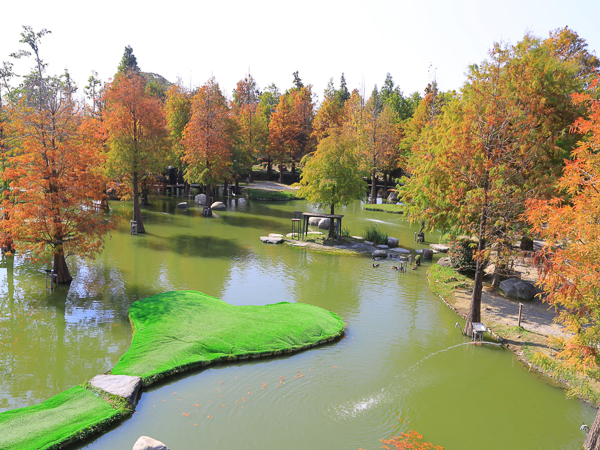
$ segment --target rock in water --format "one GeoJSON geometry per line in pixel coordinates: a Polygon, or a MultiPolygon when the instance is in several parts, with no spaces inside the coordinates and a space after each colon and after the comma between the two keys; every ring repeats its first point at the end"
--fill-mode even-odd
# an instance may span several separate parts
{"type": "Polygon", "coordinates": [[[399,243],[399,239],[394,237],[388,237],[387,243],[388,247],[393,248],[398,247],[399,243]]]}
{"type": "Polygon", "coordinates": [[[318,228],[323,229],[329,229],[330,225],[330,219],[326,218],[322,218],[319,222],[318,224],[318,228]]]}
{"type": "Polygon", "coordinates": [[[206,202],[206,195],[204,194],[198,194],[197,196],[196,194],[195,200],[196,204],[200,205],[204,205],[206,202]]]}
{"type": "Polygon", "coordinates": [[[429,249],[423,249],[422,251],[423,259],[432,260],[433,256],[433,250],[429,249]]]}
{"type": "Polygon", "coordinates": [[[280,244],[284,242],[284,239],[280,237],[273,237],[265,236],[261,236],[260,239],[263,243],[274,244],[280,244]]]}
{"type": "Polygon", "coordinates": [[[187,202],[182,202],[177,205],[178,208],[188,208],[189,206],[187,202]]]}
{"type": "Polygon", "coordinates": [[[372,252],[372,257],[375,258],[387,258],[387,251],[385,250],[374,250],[376,251],[372,252]]]}
{"type": "Polygon", "coordinates": [[[506,296],[518,300],[522,300],[527,301],[532,299],[538,292],[535,286],[531,283],[527,281],[515,278],[511,278],[503,281],[499,284],[499,288],[502,293],[506,296]]]}
{"type": "Polygon", "coordinates": [[[308,222],[309,225],[312,226],[318,226],[320,221],[322,220],[322,218],[316,217],[309,217],[308,222]]]}
{"type": "Polygon", "coordinates": [[[221,202],[215,202],[211,205],[211,209],[214,210],[226,210],[226,209],[225,205],[221,202]]]}
{"type": "Polygon", "coordinates": [[[139,377],[123,375],[98,375],[90,380],[90,384],[95,387],[103,390],[111,394],[119,396],[126,399],[131,405],[134,405],[137,399],[137,394],[142,384],[142,379],[139,377]]]}
{"type": "Polygon", "coordinates": [[[135,443],[132,450],[169,450],[169,448],[163,443],[157,440],[147,436],[141,436],[135,443]]]}

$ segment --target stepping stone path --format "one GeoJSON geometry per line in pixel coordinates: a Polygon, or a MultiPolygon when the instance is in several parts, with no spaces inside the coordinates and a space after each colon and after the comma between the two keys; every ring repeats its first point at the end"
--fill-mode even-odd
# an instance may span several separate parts
{"type": "Polygon", "coordinates": [[[95,387],[103,390],[111,394],[119,396],[126,399],[132,406],[137,402],[137,395],[139,390],[142,385],[142,378],[133,376],[121,375],[98,375],[90,380],[90,384],[95,387]]]}
{"type": "Polygon", "coordinates": [[[284,239],[281,237],[277,237],[261,236],[260,239],[263,243],[274,244],[280,244],[284,242],[284,239]]]}
{"type": "Polygon", "coordinates": [[[449,247],[445,245],[439,244],[431,244],[428,246],[432,249],[442,253],[447,253],[449,249],[449,247]]]}

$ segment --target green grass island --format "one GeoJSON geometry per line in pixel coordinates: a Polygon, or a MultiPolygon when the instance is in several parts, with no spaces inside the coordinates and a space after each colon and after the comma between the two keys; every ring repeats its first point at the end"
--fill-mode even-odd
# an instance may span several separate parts
{"type": "MultiPolygon", "coordinates": [[[[333,312],[307,304],[285,302],[260,306],[233,306],[217,298],[195,291],[174,291],[153,296],[134,302],[128,311],[134,332],[131,346],[109,373],[113,375],[125,375],[141,377],[144,386],[171,375],[195,368],[223,362],[288,354],[332,341],[344,334],[345,326],[343,320],[333,312]]],[[[104,430],[117,421],[123,419],[132,413],[133,409],[126,400],[85,383],[67,390],[39,404],[0,413],[0,449],[56,449],[104,430]]]]}

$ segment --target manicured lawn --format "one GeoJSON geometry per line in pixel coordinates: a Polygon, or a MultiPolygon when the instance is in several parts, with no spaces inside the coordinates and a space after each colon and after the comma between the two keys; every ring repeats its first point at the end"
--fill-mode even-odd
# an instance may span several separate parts
{"type": "Polygon", "coordinates": [[[298,303],[281,303],[263,306],[233,306],[219,299],[195,291],[178,291],[161,294],[135,302],[130,307],[129,313],[135,332],[131,347],[121,358],[112,370],[113,374],[141,376],[146,384],[188,368],[222,360],[234,360],[240,357],[268,355],[294,351],[314,345],[339,336],[343,333],[344,323],[336,314],[314,306],[298,303]]]}
{"type": "Polygon", "coordinates": [[[60,444],[73,438],[84,437],[94,432],[97,427],[104,427],[116,420],[128,412],[122,409],[115,409],[106,401],[97,396],[92,392],[80,386],[75,386],[37,405],[7,411],[0,414],[0,449],[8,449],[33,450],[58,448],[60,444]]]}
{"type": "Polygon", "coordinates": [[[394,204],[364,204],[363,207],[364,210],[375,211],[380,211],[390,213],[399,214],[403,214],[403,206],[394,204]]]}
{"type": "Polygon", "coordinates": [[[259,200],[294,200],[300,198],[297,197],[298,191],[296,190],[276,190],[262,189],[246,188],[245,191],[250,199],[259,200]]]}

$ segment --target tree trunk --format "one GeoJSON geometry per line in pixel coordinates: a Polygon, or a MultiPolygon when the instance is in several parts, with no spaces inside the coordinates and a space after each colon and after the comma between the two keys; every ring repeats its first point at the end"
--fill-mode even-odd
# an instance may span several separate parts
{"type": "MultiPolygon", "coordinates": [[[[335,219],[331,218],[330,220],[329,233],[328,238],[330,239],[334,239],[335,235],[335,219]]],[[[330,209],[330,213],[331,215],[335,214],[334,209],[334,204],[331,204],[330,209]]]]}
{"type": "Polygon", "coordinates": [[[253,172],[252,168],[250,168],[248,176],[248,182],[253,182],[253,172]]]}
{"type": "Polygon", "coordinates": [[[138,173],[133,171],[133,205],[134,209],[133,214],[133,220],[137,222],[137,233],[145,233],[145,229],[143,224],[140,205],[139,201],[140,195],[138,185],[138,173]]]}
{"type": "Polygon", "coordinates": [[[103,191],[103,196],[101,200],[101,210],[108,212],[110,211],[109,204],[109,197],[107,193],[107,187],[105,184],[103,191]]]}
{"type": "Polygon", "coordinates": [[[62,245],[59,245],[56,249],[54,253],[53,268],[55,274],[57,278],[57,283],[63,284],[67,284],[71,282],[72,278],[65,260],[64,251],[62,245]]]}
{"type": "Polygon", "coordinates": [[[485,236],[485,230],[487,219],[486,209],[487,203],[487,189],[486,192],[485,199],[482,205],[480,220],[479,240],[477,250],[477,257],[474,284],[469,312],[467,316],[464,333],[470,337],[472,334],[472,322],[481,322],[481,300],[483,284],[483,274],[485,262],[482,259],[482,253],[485,248],[486,241],[485,236]]]}
{"type": "Polygon", "coordinates": [[[235,191],[234,191],[237,196],[239,193],[239,178],[240,177],[236,176],[235,181],[235,191]]]}
{"type": "Polygon", "coordinates": [[[600,450],[600,408],[597,413],[593,423],[590,428],[586,438],[582,447],[586,450],[600,450]]]}
{"type": "Polygon", "coordinates": [[[271,181],[271,176],[272,166],[271,157],[268,157],[267,162],[267,181],[271,181]]]}
{"type": "Polygon", "coordinates": [[[144,205],[149,205],[149,187],[146,181],[146,179],[144,179],[141,184],[142,184],[141,193],[141,204],[144,205]]]}
{"type": "Polygon", "coordinates": [[[377,202],[377,177],[375,169],[373,169],[372,172],[372,181],[371,194],[370,203],[372,204],[376,204],[377,202]]]}
{"type": "Polygon", "coordinates": [[[388,187],[388,175],[389,174],[385,173],[383,175],[384,186],[383,191],[384,191],[384,195],[387,195],[388,187]]]}
{"type": "Polygon", "coordinates": [[[283,183],[283,168],[282,164],[280,164],[278,165],[279,173],[279,183],[283,183]]]}
{"type": "Polygon", "coordinates": [[[295,162],[292,162],[292,171],[291,169],[292,177],[292,184],[296,182],[296,167],[295,162]]]}

